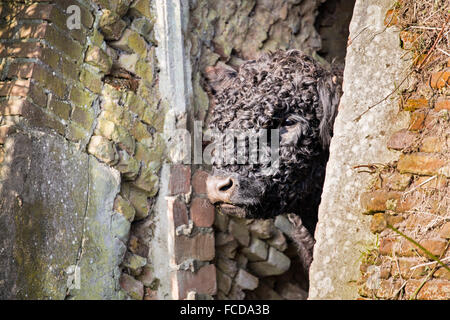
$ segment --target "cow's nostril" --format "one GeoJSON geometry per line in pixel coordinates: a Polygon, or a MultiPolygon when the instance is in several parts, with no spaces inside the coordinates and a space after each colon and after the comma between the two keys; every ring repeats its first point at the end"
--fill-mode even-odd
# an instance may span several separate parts
{"type": "Polygon", "coordinates": [[[224,192],[228,191],[233,185],[233,183],[232,179],[228,179],[223,185],[219,186],[219,191],[224,192]]]}

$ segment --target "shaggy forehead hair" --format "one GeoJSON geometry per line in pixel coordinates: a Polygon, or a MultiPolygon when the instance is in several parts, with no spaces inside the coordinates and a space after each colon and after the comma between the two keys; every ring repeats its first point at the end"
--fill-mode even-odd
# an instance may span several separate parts
{"type": "MultiPolygon", "coordinates": [[[[298,50],[280,51],[261,56],[258,60],[247,61],[236,71],[232,69],[223,70],[210,85],[215,89],[214,104],[209,127],[223,132],[228,129],[250,130],[255,129],[280,129],[281,138],[280,145],[280,167],[270,178],[261,173],[262,165],[216,165],[215,170],[233,172],[242,177],[258,178],[267,185],[266,191],[277,192],[277,206],[285,209],[289,201],[297,200],[317,183],[316,168],[320,164],[323,170],[325,163],[316,160],[327,156],[326,151],[332,132],[332,127],[339,95],[333,74],[322,67],[315,60],[298,50]]],[[[322,183],[320,176],[317,182],[322,183]]]]}

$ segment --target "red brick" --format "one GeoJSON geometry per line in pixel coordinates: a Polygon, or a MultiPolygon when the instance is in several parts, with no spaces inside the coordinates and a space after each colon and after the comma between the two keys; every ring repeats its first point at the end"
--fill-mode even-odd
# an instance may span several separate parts
{"type": "Polygon", "coordinates": [[[120,278],[120,285],[123,290],[128,293],[128,295],[132,298],[136,300],[142,300],[144,295],[144,287],[142,283],[131,276],[127,274],[122,274],[120,278]]]}
{"type": "Polygon", "coordinates": [[[379,246],[379,253],[382,255],[392,255],[392,254],[394,247],[394,246],[397,242],[395,238],[390,238],[384,237],[380,239],[379,246]]]}
{"type": "Polygon", "coordinates": [[[210,227],[214,224],[215,211],[215,207],[210,203],[208,199],[202,198],[194,198],[191,205],[190,212],[191,218],[196,226],[201,227],[210,227]]]}
{"type": "Polygon", "coordinates": [[[216,269],[214,265],[211,264],[201,267],[196,273],[189,271],[177,271],[176,278],[178,285],[178,292],[173,292],[175,293],[174,298],[185,299],[190,291],[193,291],[199,294],[215,295],[217,291],[216,269]]]}
{"type": "Polygon", "coordinates": [[[446,239],[450,239],[450,222],[446,222],[443,227],[440,229],[439,234],[442,238],[446,239]]]}
{"type": "Polygon", "coordinates": [[[184,202],[178,199],[175,199],[173,205],[173,219],[175,228],[176,228],[181,225],[185,225],[188,224],[188,213],[186,205],[184,202]]]}
{"type": "Polygon", "coordinates": [[[7,77],[10,78],[16,77],[22,79],[27,79],[31,77],[34,65],[35,64],[30,62],[26,62],[24,63],[13,63],[9,68],[8,72],[7,77]]]}
{"type": "Polygon", "coordinates": [[[407,258],[401,257],[392,262],[391,272],[392,270],[392,276],[396,277],[399,273],[400,268],[400,273],[402,277],[407,279],[410,278],[420,278],[424,276],[426,271],[425,265],[417,268],[411,269],[416,266],[423,264],[423,260],[416,258],[407,258]]]}
{"type": "Polygon", "coordinates": [[[395,280],[391,278],[392,279],[384,280],[382,279],[380,282],[380,287],[377,289],[376,294],[377,297],[383,299],[393,299],[396,293],[397,293],[401,286],[401,282],[395,280]]]}
{"type": "Polygon", "coordinates": [[[416,33],[410,31],[406,31],[404,30],[400,32],[400,39],[402,44],[402,48],[406,50],[409,50],[413,48],[416,42],[420,35],[416,33]]]}
{"type": "Polygon", "coordinates": [[[184,165],[172,165],[170,171],[169,187],[169,191],[170,195],[183,194],[188,194],[191,190],[191,170],[190,166],[184,165]]]}
{"type": "Polygon", "coordinates": [[[443,141],[441,137],[433,136],[427,136],[429,137],[425,137],[422,139],[422,143],[419,149],[419,151],[429,153],[439,153],[444,151],[446,147],[446,143],[443,141]]]}
{"type": "Polygon", "coordinates": [[[448,282],[450,279],[450,271],[446,270],[446,269],[442,267],[438,269],[437,269],[433,275],[433,277],[438,278],[446,279],[448,282]]]}
{"type": "Polygon", "coordinates": [[[394,191],[377,190],[372,192],[366,192],[361,195],[360,200],[362,208],[365,210],[365,213],[370,214],[376,212],[384,211],[388,209],[395,209],[393,208],[388,208],[387,205],[391,204],[395,205],[398,203],[402,193],[394,191]]]}
{"type": "Polygon", "coordinates": [[[197,170],[193,176],[192,181],[192,185],[195,193],[198,194],[205,194],[207,193],[206,186],[206,180],[208,176],[208,172],[201,170],[197,170]]]}
{"type": "Polygon", "coordinates": [[[449,82],[450,76],[450,71],[448,70],[444,70],[446,71],[437,72],[432,74],[430,80],[430,86],[435,89],[439,89],[449,85],[450,81],[449,82]]]}
{"type": "Polygon", "coordinates": [[[391,136],[387,143],[387,147],[391,149],[397,150],[401,150],[406,149],[412,147],[414,143],[418,136],[414,133],[405,129],[402,129],[391,136]]]}
{"type": "Polygon", "coordinates": [[[429,102],[427,99],[423,98],[411,98],[405,101],[403,105],[403,109],[407,111],[413,111],[417,109],[428,108],[429,106],[429,102]]]}
{"type": "Polygon", "coordinates": [[[33,42],[15,42],[10,44],[6,47],[2,48],[0,44],[0,58],[9,56],[23,58],[38,58],[42,53],[42,48],[43,50],[42,44],[33,42]]]}
{"type": "MultiPolygon", "coordinates": [[[[442,240],[429,239],[418,241],[418,243],[427,250],[434,255],[438,257],[444,252],[447,242],[442,240]]],[[[403,239],[400,243],[399,250],[398,254],[402,256],[416,256],[416,251],[420,254],[425,257],[427,257],[426,253],[424,252],[418,247],[407,239],[403,239]]]]}
{"type": "Polygon", "coordinates": [[[410,125],[408,129],[412,131],[415,131],[420,130],[424,128],[425,119],[426,117],[426,113],[422,111],[418,110],[420,111],[416,111],[411,114],[411,118],[410,125]]]}
{"type": "MultiPolygon", "coordinates": [[[[418,293],[416,298],[420,300],[450,300],[450,282],[443,280],[439,280],[432,280],[425,282],[425,283],[418,293]]],[[[422,280],[408,280],[405,288],[405,292],[406,298],[413,298],[413,296],[416,291],[422,283],[422,280]]]]}
{"type": "Polygon", "coordinates": [[[395,25],[398,23],[398,11],[393,9],[391,9],[387,11],[384,21],[384,24],[388,27],[395,25]]]}
{"type": "Polygon", "coordinates": [[[437,100],[435,104],[435,108],[433,108],[437,111],[444,110],[450,110],[450,99],[441,98],[437,100]]]}
{"type": "Polygon", "coordinates": [[[175,251],[174,255],[175,263],[179,264],[186,260],[191,259],[202,261],[211,261],[215,256],[215,250],[214,233],[204,233],[200,232],[192,236],[186,236],[182,235],[178,236],[175,236],[175,251]]]}
{"type": "Polygon", "coordinates": [[[403,154],[401,155],[397,165],[397,169],[402,173],[412,173],[420,175],[433,175],[438,173],[439,169],[446,165],[446,160],[438,158],[432,154],[420,153],[415,153],[411,154],[403,154]]]}
{"type": "Polygon", "coordinates": [[[31,39],[29,38],[38,39],[43,39],[45,36],[48,27],[49,27],[48,23],[44,23],[40,24],[26,24],[21,26],[18,31],[18,35],[20,39],[31,39]]]}
{"type": "Polygon", "coordinates": [[[5,126],[0,126],[0,144],[4,144],[6,140],[7,137],[11,134],[15,132],[15,128],[12,126],[7,125],[5,126]]]}
{"type": "Polygon", "coordinates": [[[16,81],[12,81],[0,82],[0,96],[16,96],[25,97],[28,95],[30,87],[30,81],[28,80],[14,80],[16,81]]]}

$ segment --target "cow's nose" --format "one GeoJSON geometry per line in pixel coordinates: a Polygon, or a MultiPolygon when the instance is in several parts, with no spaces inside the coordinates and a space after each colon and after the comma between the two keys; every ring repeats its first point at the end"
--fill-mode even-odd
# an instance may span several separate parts
{"type": "Polygon", "coordinates": [[[233,194],[236,184],[234,179],[230,177],[225,177],[213,176],[209,175],[206,182],[207,186],[207,192],[209,200],[213,203],[221,202],[230,203],[231,201],[231,195],[233,194]]]}

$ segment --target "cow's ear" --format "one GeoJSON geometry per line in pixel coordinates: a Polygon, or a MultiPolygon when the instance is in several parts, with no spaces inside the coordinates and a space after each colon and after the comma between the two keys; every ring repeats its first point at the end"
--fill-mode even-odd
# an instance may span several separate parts
{"type": "Polygon", "coordinates": [[[334,121],[336,117],[341,94],[341,82],[342,80],[339,75],[330,73],[319,80],[317,86],[319,97],[319,103],[318,118],[321,119],[319,129],[323,148],[327,148],[329,146],[333,132],[334,121]]]}
{"type": "Polygon", "coordinates": [[[205,69],[205,75],[208,82],[212,89],[216,92],[222,90],[231,84],[232,79],[233,79],[238,75],[235,69],[219,61],[216,66],[210,66],[205,69]]]}

